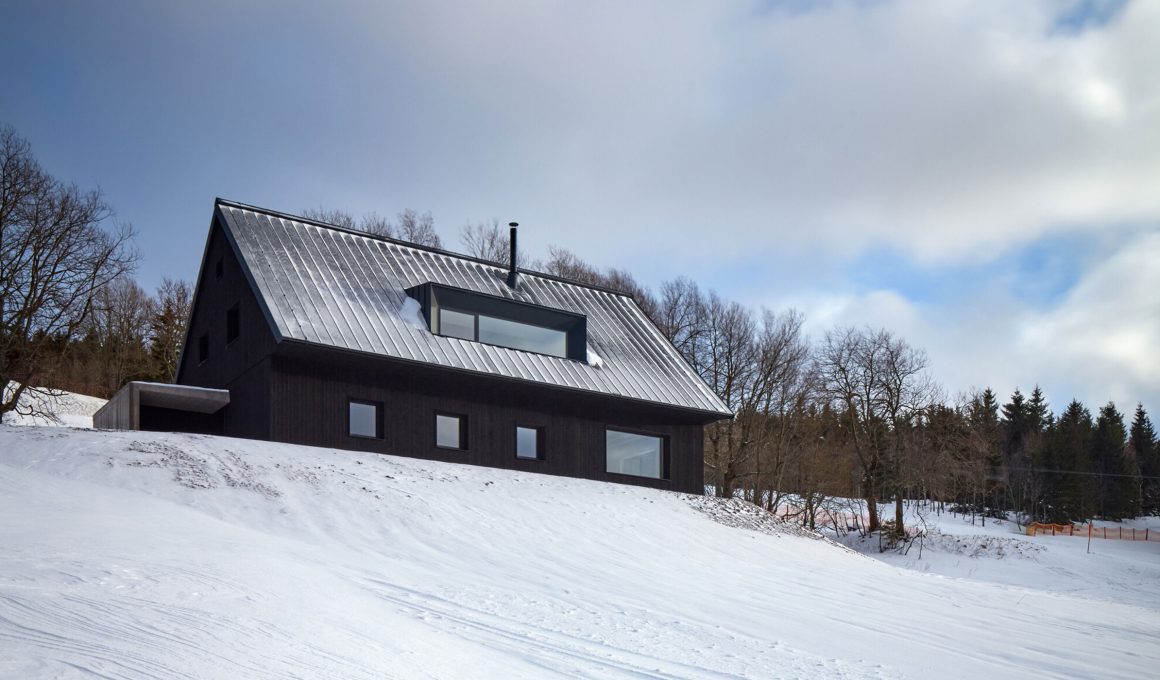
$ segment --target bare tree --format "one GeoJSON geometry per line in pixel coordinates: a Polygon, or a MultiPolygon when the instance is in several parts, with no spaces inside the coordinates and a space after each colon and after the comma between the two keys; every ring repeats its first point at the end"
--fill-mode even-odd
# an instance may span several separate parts
{"type": "Polygon", "coordinates": [[[911,347],[902,339],[883,329],[840,327],[827,333],[818,354],[817,365],[823,395],[843,416],[862,474],[862,492],[868,507],[870,532],[880,528],[877,504],[889,480],[896,502],[894,529],[899,536],[904,532],[903,507],[906,466],[907,438],[933,397],[936,389],[925,373],[927,360],[924,352],[911,347]]]}
{"type": "Polygon", "coordinates": [[[695,282],[684,277],[663,283],[658,301],[655,321],[665,336],[691,365],[705,332],[705,303],[704,296],[695,282]]]}
{"type": "Polygon", "coordinates": [[[927,372],[928,361],[925,351],[910,346],[902,338],[885,333],[881,352],[882,370],[878,372],[882,382],[880,391],[882,415],[888,426],[890,434],[888,454],[893,466],[892,474],[895,505],[895,531],[898,537],[904,536],[904,500],[914,467],[910,459],[921,454],[912,442],[921,421],[938,394],[938,388],[927,372]]]}
{"type": "Polygon", "coordinates": [[[329,209],[321,207],[302,210],[302,216],[312,220],[388,238],[403,240],[430,247],[441,248],[441,241],[435,230],[433,217],[430,212],[420,214],[409,208],[398,214],[398,224],[394,223],[375,212],[367,213],[357,219],[349,212],[339,209],[329,209]]]}
{"type": "Polygon", "coordinates": [[[302,216],[308,219],[352,230],[357,230],[358,226],[356,220],[352,214],[340,209],[328,209],[321,206],[315,208],[308,208],[302,211],[302,216]]]}
{"type": "MultiPolygon", "coordinates": [[[[498,220],[493,219],[489,222],[481,222],[466,225],[461,229],[460,240],[466,254],[475,257],[505,266],[509,265],[510,256],[508,232],[501,226],[498,220]]],[[[518,266],[526,266],[523,256],[517,253],[519,259],[518,266]]]]}
{"type": "Polygon", "coordinates": [[[109,398],[127,381],[152,377],[153,372],[148,347],[149,323],[154,314],[153,301],[136,283],[126,276],[122,276],[99,289],[94,297],[93,311],[87,326],[100,345],[100,353],[93,369],[97,375],[98,396],[109,398]]]}
{"type": "Polygon", "coordinates": [[[411,209],[405,209],[398,217],[398,222],[394,230],[397,238],[422,245],[441,249],[441,241],[434,228],[434,220],[430,211],[420,214],[411,209]]]}
{"type": "Polygon", "coordinates": [[[868,531],[878,531],[880,524],[877,507],[883,470],[886,433],[885,424],[880,414],[881,364],[880,356],[886,333],[845,327],[827,332],[820,348],[817,359],[820,384],[823,394],[843,416],[847,429],[847,436],[860,463],[862,493],[867,505],[869,517],[868,531]]]}
{"type": "Polygon", "coordinates": [[[0,421],[8,411],[25,412],[20,397],[50,383],[62,357],[53,345],[67,344],[81,332],[91,313],[95,293],[133,268],[137,258],[130,246],[133,233],[127,225],[107,231],[101,226],[113,215],[98,189],[84,192],[74,185],[64,184],[47,173],[33,157],[30,145],[10,127],[0,128],[0,386],[9,386],[0,397],[0,421]]]}

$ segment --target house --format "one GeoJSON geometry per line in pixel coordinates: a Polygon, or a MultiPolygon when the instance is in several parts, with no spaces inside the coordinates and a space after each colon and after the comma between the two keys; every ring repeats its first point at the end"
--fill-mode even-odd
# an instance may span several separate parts
{"type": "Polygon", "coordinates": [[[629,296],[617,292],[219,199],[216,203],[194,297],[187,338],[174,385],[128,384],[94,419],[98,427],[188,431],[407,456],[642,485],[700,494],[703,490],[703,427],[732,415],[629,296]]]}

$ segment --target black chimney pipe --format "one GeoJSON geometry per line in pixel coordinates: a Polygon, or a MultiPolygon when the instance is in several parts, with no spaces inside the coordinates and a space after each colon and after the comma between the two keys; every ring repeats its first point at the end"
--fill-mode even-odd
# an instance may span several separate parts
{"type": "Polygon", "coordinates": [[[509,245],[510,249],[509,260],[509,273],[507,279],[507,285],[511,288],[516,288],[518,280],[517,265],[517,232],[518,222],[509,223],[510,230],[509,245]]]}

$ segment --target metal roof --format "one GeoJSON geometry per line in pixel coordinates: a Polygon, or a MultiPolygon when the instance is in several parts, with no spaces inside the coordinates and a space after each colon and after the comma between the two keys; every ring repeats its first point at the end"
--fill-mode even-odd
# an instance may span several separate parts
{"type": "Polygon", "coordinates": [[[279,340],[290,339],[411,361],[727,416],[732,413],[698,376],[629,296],[522,270],[515,291],[505,284],[507,268],[477,259],[356,232],[222,200],[217,201],[222,224],[250,278],[279,340]],[[420,320],[407,319],[400,313],[409,287],[430,282],[586,315],[588,349],[602,359],[602,366],[433,334],[420,320]]]}

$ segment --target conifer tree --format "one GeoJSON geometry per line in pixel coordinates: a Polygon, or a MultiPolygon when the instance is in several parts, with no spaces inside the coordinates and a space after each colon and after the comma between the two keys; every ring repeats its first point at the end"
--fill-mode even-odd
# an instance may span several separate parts
{"type": "Polygon", "coordinates": [[[1142,404],[1138,404],[1130,431],[1128,449],[1135,458],[1142,478],[1141,491],[1141,512],[1146,515],[1160,514],[1160,447],[1152,424],[1142,404]]]}
{"type": "Polygon", "coordinates": [[[968,407],[968,416],[972,438],[983,466],[983,514],[987,513],[988,508],[993,511],[1005,509],[1007,496],[1004,458],[1001,443],[1002,435],[999,419],[999,405],[992,390],[988,387],[980,394],[975,394],[968,407]]]}
{"type": "Polygon", "coordinates": [[[159,288],[154,305],[156,310],[149,322],[151,339],[150,351],[153,367],[152,379],[167,382],[174,380],[184,341],[191,303],[191,292],[189,284],[183,281],[165,278],[159,288]]]}
{"type": "Polygon", "coordinates": [[[1037,456],[1036,465],[1040,482],[1040,509],[1045,519],[1054,522],[1082,521],[1093,516],[1096,502],[1096,490],[1093,478],[1086,473],[1092,473],[1091,456],[1093,436],[1093,426],[1090,412],[1077,400],[1073,400],[1053,425],[1050,435],[1037,456]]]}
{"type": "Polygon", "coordinates": [[[1100,409],[1096,425],[1093,444],[1093,461],[1100,476],[1096,480],[1096,509],[1098,514],[1107,519],[1120,520],[1138,516],[1140,509],[1140,473],[1134,454],[1125,448],[1125,429],[1122,415],[1112,402],[1100,409]]]}

